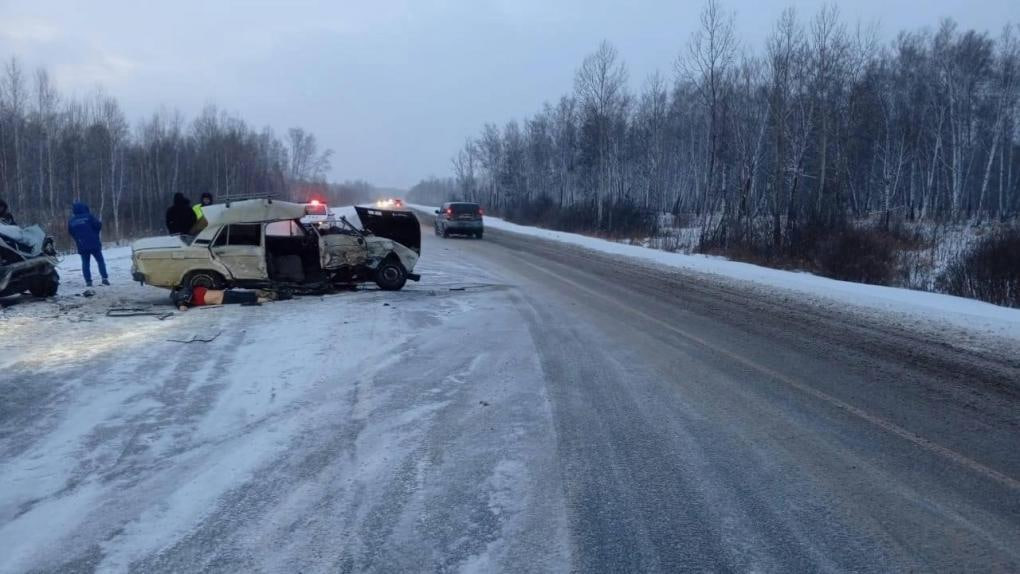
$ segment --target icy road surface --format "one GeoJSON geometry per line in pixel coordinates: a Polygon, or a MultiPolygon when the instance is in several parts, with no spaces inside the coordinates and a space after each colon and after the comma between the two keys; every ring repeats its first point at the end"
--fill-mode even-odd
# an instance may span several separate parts
{"type": "Polygon", "coordinates": [[[165,291],[128,284],[128,251],[110,251],[113,286],[84,299],[76,258],[64,261],[62,295],[49,302],[18,301],[0,314],[0,572],[82,572],[725,571],[1017,571],[1020,567],[1020,367],[1015,342],[947,332],[942,339],[872,315],[860,316],[680,270],[671,271],[571,246],[490,230],[485,241],[424,237],[421,281],[396,294],[369,290],[245,307],[198,309],[166,319],[105,317],[110,306],[168,309],[165,291]],[[220,334],[211,343],[170,342],[220,334]]]}

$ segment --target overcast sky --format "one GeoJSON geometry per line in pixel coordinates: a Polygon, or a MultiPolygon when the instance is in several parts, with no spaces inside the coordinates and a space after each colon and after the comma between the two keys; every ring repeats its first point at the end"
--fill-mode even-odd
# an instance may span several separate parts
{"type": "MultiPolygon", "coordinates": [[[[503,123],[529,114],[572,89],[574,70],[603,38],[612,42],[626,61],[635,90],[655,69],[671,75],[675,58],[685,46],[703,3],[699,1],[606,2],[594,0],[321,1],[144,1],[0,0],[0,59],[16,55],[27,67],[46,66],[64,93],[85,94],[99,84],[121,101],[132,123],[162,106],[178,108],[191,117],[210,102],[240,115],[257,126],[270,125],[280,134],[293,125],[313,131],[323,146],[334,149],[333,178],[363,178],[380,185],[406,187],[429,175],[448,175],[450,156],[486,122],[503,123]]],[[[890,39],[901,29],[935,28],[942,17],[953,17],[964,27],[999,33],[1005,22],[1020,22],[1020,0],[858,0],[837,2],[847,23],[878,21],[883,38],[890,39]]],[[[794,5],[802,19],[810,18],[824,2],[812,0],[729,0],[724,8],[736,12],[738,36],[747,48],[757,51],[783,8],[794,5]]]]}

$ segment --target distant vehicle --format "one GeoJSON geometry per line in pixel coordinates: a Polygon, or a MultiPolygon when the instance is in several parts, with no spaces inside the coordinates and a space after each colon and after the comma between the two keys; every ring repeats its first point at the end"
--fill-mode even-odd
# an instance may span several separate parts
{"type": "Polygon", "coordinates": [[[387,198],[385,199],[380,199],[376,201],[376,206],[380,208],[395,208],[400,209],[405,207],[405,204],[403,200],[398,198],[387,198]]]}
{"type": "Polygon", "coordinates": [[[316,199],[312,199],[306,206],[306,215],[302,218],[302,222],[307,223],[319,223],[327,221],[330,215],[329,209],[327,204],[316,199]]]}
{"type": "Polygon", "coordinates": [[[434,224],[435,234],[444,237],[448,237],[453,234],[472,236],[482,239],[484,233],[483,218],[483,210],[477,203],[457,202],[444,203],[440,209],[435,211],[436,216],[434,224]]]}
{"type": "Polygon", "coordinates": [[[17,226],[0,224],[0,296],[14,295],[27,291],[36,297],[48,297],[56,295],[59,287],[59,275],[56,270],[57,260],[53,241],[40,226],[34,225],[24,228],[17,226]]]}
{"type": "Polygon", "coordinates": [[[265,288],[281,287],[314,290],[373,281],[383,290],[400,290],[408,279],[420,280],[413,272],[420,253],[420,223],[410,211],[386,211],[356,206],[363,228],[359,229],[342,217],[312,224],[301,221],[311,212],[318,213],[318,206],[265,199],[250,199],[204,207],[204,213],[209,225],[196,236],[165,236],[139,240],[132,245],[133,279],[146,284],[171,289],[181,286],[221,289],[232,287],[265,288]]]}

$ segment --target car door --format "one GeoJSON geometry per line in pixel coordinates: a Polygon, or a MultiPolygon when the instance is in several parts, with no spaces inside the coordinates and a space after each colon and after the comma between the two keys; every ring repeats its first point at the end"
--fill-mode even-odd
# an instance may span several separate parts
{"type": "Polygon", "coordinates": [[[361,235],[345,231],[319,235],[320,264],[322,269],[333,270],[349,266],[353,267],[364,264],[367,260],[369,255],[365,240],[361,235]]]}
{"type": "Polygon", "coordinates": [[[268,280],[268,276],[264,249],[263,224],[256,223],[232,224],[223,227],[212,244],[211,251],[213,255],[229,272],[234,280],[268,280]]]}

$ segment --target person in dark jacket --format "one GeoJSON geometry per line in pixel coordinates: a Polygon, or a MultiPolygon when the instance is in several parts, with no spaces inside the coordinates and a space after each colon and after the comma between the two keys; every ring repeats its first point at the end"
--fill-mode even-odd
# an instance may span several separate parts
{"type": "Polygon", "coordinates": [[[92,286],[92,280],[90,264],[90,258],[95,258],[103,285],[110,285],[102,251],[100,235],[102,224],[89,210],[88,206],[84,202],[76,201],[72,208],[72,215],[68,222],[68,232],[74,240],[82,262],[82,273],[87,286],[92,286]]]}
{"type": "Polygon", "coordinates": [[[197,219],[188,199],[183,194],[178,192],[174,196],[173,205],[167,209],[166,216],[166,225],[170,234],[188,234],[195,224],[197,219]]]}
{"type": "Polygon", "coordinates": [[[9,225],[16,225],[15,219],[9,210],[9,206],[4,200],[0,199],[0,224],[9,225]]]}

